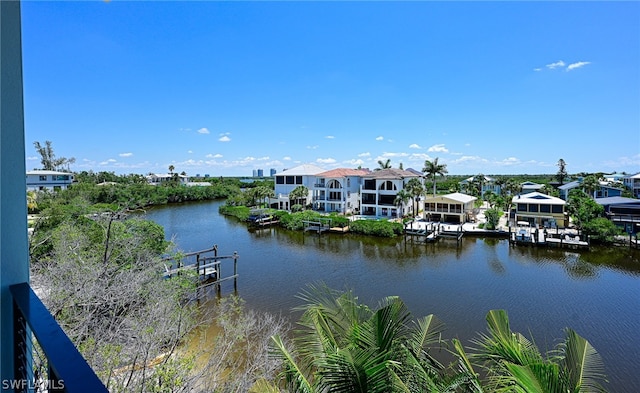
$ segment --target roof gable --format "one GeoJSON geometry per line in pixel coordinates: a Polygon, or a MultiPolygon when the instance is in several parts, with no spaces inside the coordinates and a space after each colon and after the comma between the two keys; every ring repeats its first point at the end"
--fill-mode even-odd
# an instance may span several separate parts
{"type": "Polygon", "coordinates": [[[522,195],[513,196],[512,201],[515,203],[533,203],[531,204],[539,203],[543,201],[547,204],[563,205],[567,203],[562,199],[545,194],[538,192],[533,192],[528,194],[522,195]]]}
{"type": "Polygon", "coordinates": [[[284,171],[275,176],[308,175],[315,175],[319,173],[325,172],[326,170],[315,165],[311,164],[303,164],[284,171]]]}
{"type": "Polygon", "coordinates": [[[373,179],[395,179],[414,178],[421,176],[412,172],[405,170],[394,168],[388,169],[383,169],[372,172],[363,177],[373,179]]]}

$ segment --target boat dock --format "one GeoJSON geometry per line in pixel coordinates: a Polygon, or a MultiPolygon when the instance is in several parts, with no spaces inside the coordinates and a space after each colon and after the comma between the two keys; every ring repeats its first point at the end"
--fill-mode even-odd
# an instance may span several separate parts
{"type": "Polygon", "coordinates": [[[445,224],[434,222],[412,221],[404,224],[404,230],[405,240],[410,239],[414,242],[425,243],[434,242],[440,239],[452,239],[459,243],[461,242],[464,235],[464,231],[462,225],[456,224],[445,224]]]}
{"type": "Polygon", "coordinates": [[[222,256],[218,254],[218,246],[214,245],[212,248],[204,250],[182,254],[172,257],[163,259],[165,270],[162,277],[170,278],[195,271],[199,284],[199,288],[214,286],[219,293],[221,289],[221,283],[232,279],[234,283],[234,290],[237,290],[237,279],[238,275],[237,271],[238,253],[235,252],[231,255],[222,256]],[[232,274],[224,276],[222,272],[222,263],[225,259],[233,261],[232,274]]]}
{"type": "Polygon", "coordinates": [[[330,218],[320,218],[316,221],[306,221],[308,220],[303,221],[304,231],[305,232],[309,231],[316,232],[319,234],[332,229],[331,225],[332,221],[330,218]]]}
{"type": "Polygon", "coordinates": [[[590,243],[588,236],[582,236],[564,231],[557,231],[557,233],[552,233],[545,229],[541,229],[521,226],[514,228],[509,228],[509,243],[516,245],[543,246],[548,246],[566,248],[590,248],[590,243]]]}

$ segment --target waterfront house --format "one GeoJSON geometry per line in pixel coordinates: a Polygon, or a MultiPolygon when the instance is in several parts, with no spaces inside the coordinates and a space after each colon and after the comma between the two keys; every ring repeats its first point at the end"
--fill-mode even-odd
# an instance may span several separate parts
{"type": "Polygon", "coordinates": [[[633,234],[640,232],[640,199],[629,198],[618,196],[613,197],[599,198],[594,199],[596,202],[604,207],[606,217],[618,226],[624,228],[625,232],[633,234]]]}
{"type": "Polygon", "coordinates": [[[486,191],[491,191],[495,193],[495,194],[500,195],[501,191],[501,186],[497,184],[495,179],[484,175],[481,175],[484,177],[480,178],[477,176],[472,176],[459,182],[460,189],[468,191],[474,184],[480,182],[482,185],[480,192],[483,197],[486,191]]]}
{"type": "Polygon", "coordinates": [[[175,174],[156,174],[150,173],[146,178],[148,183],[152,185],[158,185],[172,181],[175,179],[180,184],[187,185],[190,181],[189,177],[185,175],[175,174]]]}
{"type": "Polygon", "coordinates": [[[618,173],[614,173],[612,174],[604,174],[603,176],[604,180],[608,181],[609,182],[618,182],[623,183],[624,177],[628,175],[618,173]]]}
{"type": "Polygon", "coordinates": [[[360,203],[359,193],[362,182],[362,177],[371,173],[367,170],[363,170],[344,168],[340,168],[318,173],[315,177],[315,182],[311,190],[313,205],[313,209],[324,212],[337,212],[347,214],[359,211],[360,203]]]}
{"type": "Polygon", "coordinates": [[[67,189],[72,184],[74,177],[72,173],[48,170],[34,170],[26,172],[26,182],[27,190],[32,191],[40,191],[45,190],[54,191],[67,189]]]}
{"type": "Polygon", "coordinates": [[[558,187],[559,194],[560,198],[566,201],[568,200],[569,192],[574,189],[577,188],[581,187],[582,179],[572,181],[559,186],[558,187]]]}
{"type": "Polygon", "coordinates": [[[308,194],[303,200],[304,205],[312,204],[312,196],[311,191],[314,187],[316,180],[316,175],[327,170],[311,164],[304,164],[299,166],[289,169],[275,175],[275,189],[274,187],[275,198],[270,198],[270,206],[282,210],[291,210],[289,195],[297,186],[305,186],[308,190],[308,194]]]}
{"type": "MultiPolygon", "coordinates": [[[[391,168],[374,171],[362,177],[362,184],[360,188],[360,214],[381,217],[401,217],[405,215],[413,213],[414,203],[403,203],[402,206],[397,206],[394,202],[399,191],[404,189],[409,180],[416,178],[423,182],[423,177],[413,171],[391,168]]],[[[421,200],[418,206],[418,212],[420,209],[421,200]]]]}
{"type": "Polygon", "coordinates": [[[563,228],[567,226],[568,220],[565,211],[566,202],[559,198],[551,196],[538,192],[534,192],[524,195],[513,196],[512,203],[515,208],[515,222],[526,221],[533,227],[534,226],[549,228],[563,228]]]}
{"type": "Polygon", "coordinates": [[[623,178],[623,183],[632,193],[635,198],[640,198],[640,173],[637,173],[633,175],[628,175],[623,178]]]}
{"type": "Polygon", "coordinates": [[[594,198],[602,198],[615,197],[622,196],[623,191],[624,190],[611,184],[615,182],[605,181],[600,181],[600,186],[596,190],[594,194],[594,198]]]}
{"type": "Polygon", "coordinates": [[[463,193],[452,193],[450,194],[432,197],[427,197],[424,202],[424,218],[429,221],[445,222],[450,223],[462,223],[470,221],[474,218],[474,204],[477,198],[463,193]]]}
{"type": "Polygon", "coordinates": [[[527,194],[533,192],[540,192],[540,191],[544,186],[541,184],[535,183],[530,181],[526,181],[526,182],[521,183],[521,193],[522,195],[527,194]]]}

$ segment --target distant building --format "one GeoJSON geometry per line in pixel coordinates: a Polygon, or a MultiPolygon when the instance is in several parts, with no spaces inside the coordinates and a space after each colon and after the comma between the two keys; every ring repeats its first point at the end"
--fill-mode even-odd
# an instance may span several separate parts
{"type": "Polygon", "coordinates": [[[257,177],[258,175],[258,173],[256,169],[255,168],[252,172],[252,177],[257,177]]]}
{"type": "Polygon", "coordinates": [[[277,172],[276,173],[276,169],[272,168],[270,170],[270,175],[271,177],[275,176],[277,172]]]}
{"type": "Polygon", "coordinates": [[[146,177],[148,183],[152,185],[156,185],[164,183],[171,181],[176,177],[177,177],[179,184],[186,184],[190,182],[189,177],[185,175],[180,175],[173,173],[175,174],[151,174],[146,177]]]}
{"type": "Polygon", "coordinates": [[[257,176],[260,177],[264,177],[264,174],[263,169],[258,169],[257,172],[257,176]]]}
{"type": "Polygon", "coordinates": [[[53,191],[67,189],[72,184],[74,177],[72,173],[47,170],[34,170],[26,172],[26,180],[27,190],[31,191],[48,190],[53,191]]]}
{"type": "Polygon", "coordinates": [[[635,198],[640,198],[640,173],[637,173],[637,174],[625,176],[623,180],[624,185],[630,190],[635,198]]]}

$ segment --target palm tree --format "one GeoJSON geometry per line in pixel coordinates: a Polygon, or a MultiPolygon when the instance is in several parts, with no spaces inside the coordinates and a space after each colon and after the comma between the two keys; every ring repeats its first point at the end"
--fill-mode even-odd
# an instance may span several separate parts
{"type": "Polygon", "coordinates": [[[405,188],[413,200],[415,208],[413,212],[414,216],[418,216],[418,199],[424,192],[424,188],[422,182],[417,178],[413,178],[407,182],[405,188]]]}
{"type": "Polygon", "coordinates": [[[483,334],[475,342],[477,348],[470,358],[486,370],[488,377],[488,388],[494,391],[525,392],[605,392],[601,384],[605,379],[603,364],[596,350],[583,338],[570,329],[566,330],[565,340],[553,351],[546,356],[542,355],[536,346],[522,335],[511,331],[507,314],[504,310],[491,310],[486,317],[489,328],[489,334],[483,334]]]}
{"type": "Polygon", "coordinates": [[[600,184],[597,177],[594,175],[590,175],[585,177],[582,183],[582,186],[586,194],[587,194],[592,198],[594,198],[595,191],[600,187],[600,184]]]}
{"type": "Polygon", "coordinates": [[[168,169],[171,175],[172,173],[173,175],[173,172],[175,168],[173,165],[169,165],[168,169]]]}
{"type": "Polygon", "coordinates": [[[394,204],[398,209],[401,213],[397,216],[401,218],[403,215],[403,207],[408,201],[411,197],[410,193],[403,189],[403,190],[398,191],[394,200],[394,204]]]}
{"type": "Polygon", "coordinates": [[[436,197],[436,176],[443,176],[448,173],[448,171],[445,164],[438,164],[438,159],[437,157],[432,161],[426,160],[424,164],[422,171],[425,175],[432,180],[433,184],[433,196],[436,197]]]}
{"type": "Polygon", "coordinates": [[[385,160],[387,161],[378,160],[379,167],[374,170],[390,169],[392,167],[391,164],[391,160],[389,159],[385,160]]]}
{"type": "Polygon", "coordinates": [[[304,312],[299,322],[302,328],[293,340],[294,348],[289,350],[279,336],[272,336],[275,347],[275,353],[284,363],[282,376],[292,392],[390,392],[427,391],[431,392],[456,391],[456,387],[464,388],[471,384],[475,377],[465,370],[461,371],[446,368],[430,355],[428,348],[439,342],[442,326],[432,314],[414,321],[406,306],[400,298],[393,296],[384,298],[374,310],[360,303],[351,291],[341,293],[321,285],[313,286],[299,297],[306,303],[297,310],[304,312]]]}
{"type": "Polygon", "coordinates": [[[305,203],[308,195],[308,189],[305,185],[300,185],[295,188],[291,191],[289,195],[290,203],[290,209],[293,204],[297,204],[298,203],[300,199],[305,199],[305,203]]]}

